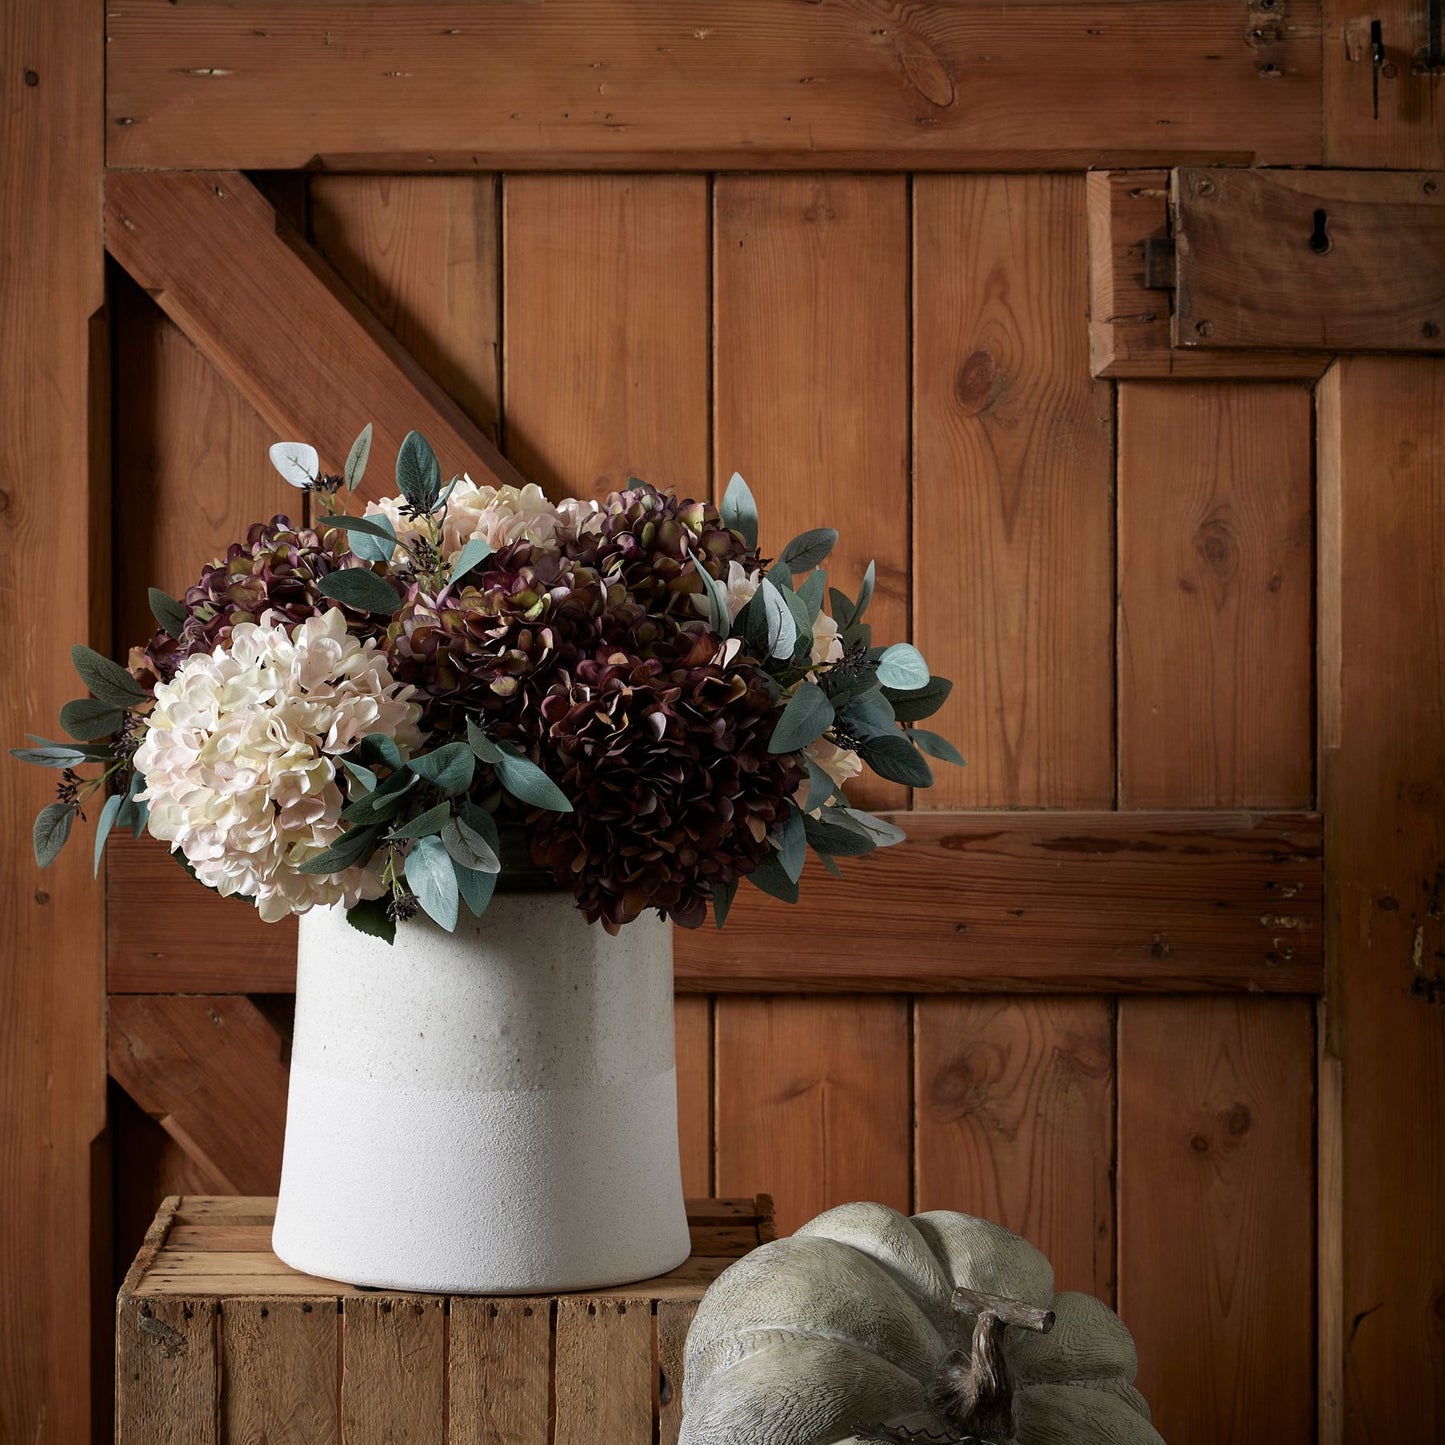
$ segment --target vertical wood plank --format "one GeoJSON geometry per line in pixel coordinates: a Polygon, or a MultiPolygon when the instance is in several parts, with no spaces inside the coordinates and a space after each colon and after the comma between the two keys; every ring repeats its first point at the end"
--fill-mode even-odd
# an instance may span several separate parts
{"type": "Polygon", "coordinates": [[[223,1303],[220,1321],[220,1345],[222,1376],[222,1438],[226,1445],[334,1445],[338,1438],[338,1326],[336,1297],[311,1299],[285,1298],[229,1298],[223,1303]]]}
{"type": "Polygon", "coordinates": [[[875,1200],[906,1211],[910,1203],[910,1051],[908,999],[898,997],[783,997],[719,997],[717,1013],[717,1190],[726,1197],[771,1193],[777,1202],[777,1229],[785,1235],[830,1206],[859,1199],[875,1200]]]}
{"type": "Polygon", "coordinates": [[[346,1445],[437,1445],[445,1418],[444,1301],[437,1296],[375,1296],[343,1300],[343,1362],[341,1388],[342,1432],[346,1445]]]}
{"type": "Polygon", "coordinates": [[[1326,1379],[1343,1376],[1343,1435],[1346,1440],[1437,1439],[1445,1434],[1445,1213],[1445,903],[1445,524],[1445,362],[1352,357],[1339,359],[1320,385],[1319,432],[1321,481],[1321,800],[1326,819],[1328,1056],[1340,1070],[1342,1275],[1334,1298],[1321,1301],[1342,1354],[1327,1366],[1326,1379]]]}
{"type": "Polygon", "coordinates": [[[701,176],[508,176],[504,196],[504,377],[506,450],[514,465],[553,495],[599,495],[626,485],[629,475],[697,497],[707,486],[708,384],[708,261],[707,180],[701,176]]]}
{"type": "Polygon", "coordinates": [[[690,1198],[705,1198],[712,1196],[712,1110],[713,1088],[712,1001],[705,995],[679,995],[675,1002],[675,1014],[679,1134],[684,1195],[690,1198]]]}
{"type": "Polygon", "coordinates": [[[938,767],[939,786],[916,797],[920,806],[1110,806],[1114,791],[1112,742],[1111,395],[1108,383],[1090,378],[1087,325],[1087,235],[1084,176],[918,177],[914,183],[914,504],[915,640],[938,672],[956,681],[949,703],[929,725],[954,740],[970,763],[966,769],[938,767]]]}
{"type": "Polygon", "coordinates": [[[659,1367],[659,1445],[676,1445],[681,1427],[684,1392],[684,1368],[686,1339],[697,1309],[696,1303],[689,1301],[659,1300],[656,1305],[655,1321],[659,1367]]]}
{"type": "Polygon", "coordinates": [[[1001,998],[996,997],[920,998],[915,1002],[916,1209],[955,1209],[992,1218],[1035,1242],[1053,1263],[1057,1288],[1083,1290],[1111,1302],[1114,1294],[1114,1077],[1113,1004],[1109,999],[1078,997],[1001,998]]]}
{"type": "Polygon", "coordinates": [[[1221,1440],[1309,1440],[1315,1427],[1313,1317],[1314,1264],[1312,1122],[1313,1008],[1305,998],[1131,998],[1119,1017],[1119,1312],[1136,1337],[1140,1359],[1138,1385],[1150,1402],[1158,1430],[1173,1445],[1200,1445],[1221,1440]]]}
{"type": "Polygon", "coordinates": [[[551,1336],[551,1302],[546,1300],[453,1298],[450,1302],[448,1354],[448,1445],[549,1445],[551,1336]]]}
{"type": "MultiPolygon", "coordinates": [[[[219,1380],[216,1350],[217,1301],[176,1298],[144,1300],[124,1299],[117,1315],[115,1445],[216,1445],[219,1380]]],[[[51,1438],[81,1441],[91,1438],[89,1421],[82,1421],[73,1436],[51,1438]]]]}
{"type": "Polygon", "coordinates": [[[555,1387],[555,1445],[592,1445],[599,1441],[647,1441],[652,1439],[656,1393],[651,1310],[646,1298],[590,1298],[565,1295],[557,1300],[555,1387]]]}
{"type": "MultiPolygon", "coordinates": [[[[746,478],[760,503],[763,550],[774,557],[791,537],[812,526],[836,526],[840,544],[827,564],[832,583],[855,595],[869,559],[876,561],[877,585],[869,617],[881,641],[909,637],[908,234],[907,178],[900,176],[756,176],[718,177],[714,194],[715,379],[714,464],[717,495],[735,470],[746,478]]],[[[906,790],[868,773],[848,789],[865,806],[905,806],[906,790]]]]}
{"type": "Polygon", "coordinates": [[[1305,806],[1312,799],[1312,479],[1310,397],[1304,386],[1252,383],[1121,382],[1119,420],[1119,763],[1120,805],[1143,808],[1176,806],[1305,806]]]}
{"type": "MultiPolygon", "coordinates": [[[[500,281],[499,182],[495,176],[317,176],[311,179],[311,224],[317,247],[417,361],[495,441],[500,394],[500,281]]],[[[378,475],[389,478],[389,466],[379,466],[378,475]]],[[[356,430],[368,420],[358,416],[356,430]]]]}

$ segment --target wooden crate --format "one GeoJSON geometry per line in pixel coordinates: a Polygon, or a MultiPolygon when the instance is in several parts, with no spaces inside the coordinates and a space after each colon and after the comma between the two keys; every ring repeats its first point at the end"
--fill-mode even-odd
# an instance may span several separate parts
{"type": "Polygon", "coordinates": [[[116,1343],[116,1439],[124,1445],[215,1445],[265,1441],[269,1445],[379,1445],[383,1442],[447,1441],[452,1445],[552,1445],[675,1441],[680,1423],[683,1343],[700,1295],[728,1265],[774,1235],[770,1198],[688,1201],[693,1254],[677,1271],[650,1281],[582,1293],[527,1297],[454,1296],[371,1290],[299,1274],[270,1252],[273,1198],[186,1196],[166,1199],[119,1294],[116,1343]]]}

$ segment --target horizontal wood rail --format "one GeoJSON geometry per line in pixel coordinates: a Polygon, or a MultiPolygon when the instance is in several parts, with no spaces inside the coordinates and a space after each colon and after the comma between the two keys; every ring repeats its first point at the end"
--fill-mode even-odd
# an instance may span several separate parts
{"type": "Polygon", "coordinates": [[[1058,169],[1200,161],[1310,165],[1322,159],[1320,4],[1298,0],[1276,7],[1231,0],[1045,0],[1041,3],[779,4],[769,0],[618,0],[603,25],[589,0],[474,5],[408,0],[234,0],[226,5],[114,0],[107,7],[107,161],[112,167],[278,169],[760,169],[767,168],[1058,169]]]}
{"type": "MultiPolygon", "coordinates": [[[[726,930],[676,931],[677,986],[684,991],[1053,991],[1100,992],[1231,990],[1313,993],[1322,990],[1321,825],[1317,814],[1202,812],[978,812],[893,814],[910,835],[907,843],[846,864],[842,881],[810,868],[800,905],[789,907],[746,887],[740,891],[726,930]]],[[[295,926],[266,926],[246,903],[203,893],[155,841],[119,839],[111,846],[108,880],[111,993],[265,993],[295,989],[295,926]]]]}

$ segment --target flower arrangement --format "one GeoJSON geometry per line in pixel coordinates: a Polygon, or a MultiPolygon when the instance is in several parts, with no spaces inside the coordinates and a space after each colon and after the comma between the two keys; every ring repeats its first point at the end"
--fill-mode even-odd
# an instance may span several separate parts
{"type": "Polygon", "coordinates": [[[651,908],[687,927],[725,918],[741,879],[792,902],[809,848],[826,864],[902,840],[900,829],[848,803],[843,786],[865,768],[918,789],[933,783],[928,757],[963,763],[947,740],[911,725],[939,708],[951,688],[908,643],[875,646],[865,617],[875,584],[871,563],[856,597],[830,587],[822,567],[838,536],[822,527],[795,537],[772,564],[759,554],[757,507],[744,481],[735,475],[719,508],[633,482],[601,503],[548,500],[537,486],[490,488],[463,476],[446,484],[426,439],[412,431],[397,455],[397,495],[349,516],[341,505],[363,478],[372,439],[366,427],[340,475],[323,473],[313,447],[285,442],[271,448],[277,470],[313,501],[310,526],[280,516],[254,526],[179,599],[151,589],[158,630],[123,666],[81,645],[72,654],[89,694],[61,710],[67,743],[36,738],[15,757],[62,771],[56,798],[37,816],[33,842],[39,864],[51,863],[92,798],[99,803],[95,864],[113,827],[154,834],[203,885],[251,900],[268,922],[323,904],[344,904],[355,927],[386,938],[418,911],[454,930],[461,907],[482,914],[504,869],[572,890],[584,915],[613,932],[651,908]]]}

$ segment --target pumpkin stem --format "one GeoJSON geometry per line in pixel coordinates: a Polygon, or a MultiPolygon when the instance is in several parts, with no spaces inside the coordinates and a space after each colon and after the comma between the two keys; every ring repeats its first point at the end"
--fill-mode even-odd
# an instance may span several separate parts
{"type": "Polygon", "coordinates": [[[1014,1440],[1014,1388],[1002,1349],[1003,1331],[1010,1325],[1047,1334],[1054,1324],[1054,1313],[1018,1300],[961,1287],[955,1290],[951,1301],[954,1308],[976,1317],[970,1346],[955,1348],[941,1363],[932,1391],[934,1405],[964,1439],[974,1438],[997,1445],[1007,1445],[1014,1440]]]}

